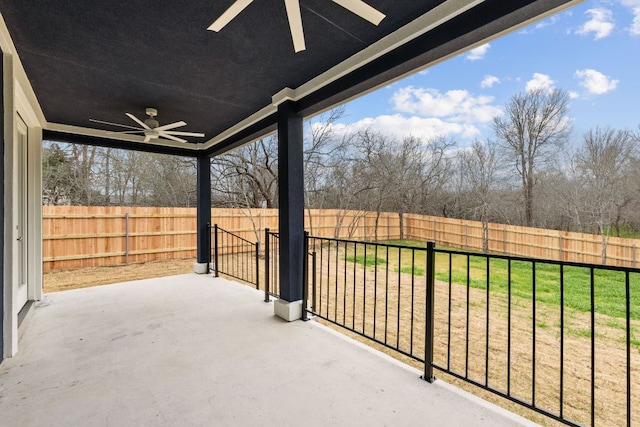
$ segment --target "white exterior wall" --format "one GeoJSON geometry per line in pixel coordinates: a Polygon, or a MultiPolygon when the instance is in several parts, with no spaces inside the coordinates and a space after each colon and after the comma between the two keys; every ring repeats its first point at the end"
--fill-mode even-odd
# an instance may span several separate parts
{"type": "Polygon", "coordinates": [[[5,144],[3,181],[5,210],[3,219],[5,232],[3,237],[4,253],[2,277],[3,289],[3,343],[4,357],[12,357],[19,350],[18,333],[18,316],[17,297],[14,281],[14,269],[17,263],[17,255],[14,251],[14,232],[17,222],[12,208],[23,196],[27,199],[24,236],[27,246],[27,292],[28,300],[39,300],[42,296],[42,130],[46,122],[18,57],[4,22],[0,15],[0,47],[2,51],[4,100],[4,140],[5,144]],[[18,194],[14,177],[16,118],[18,114],[28,127],[27,151],[26,194],[18,194]]]}

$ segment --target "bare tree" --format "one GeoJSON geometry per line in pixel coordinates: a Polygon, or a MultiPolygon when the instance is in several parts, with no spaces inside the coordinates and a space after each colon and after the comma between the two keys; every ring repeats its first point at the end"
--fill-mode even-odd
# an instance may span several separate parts
{"type": "Polygon", "coordinates": [[[566,92],[558,89],[550,90],[542,88],[538,88],[525,93],[514,95],[507,104],[505,114],[494,118],[494,132],[500,140],[505,151],[510,157],[516,171],[521,180],[524,203],[525,225],[534,226],[534,192],[537,168],[543,166],[564,143],[568,137],[569,123],[567,116],[569,98],[566,92]]]}
{"type": "Polygon", "coordinates": [[[400,239],[404,238],[404,221],[406,213],[418,212],[428,204],[432,192],[442,186],[448,175],[449,167],[447,153],[454,143],[443,138],[437,138],[425,141],[412,137],[407,137],[399,141],[389,136],[367,129],[358,133],[354,141],[352,155],[353,180],[356,184],[358,198],[354,198],[355,206],[361,210],[372,210],[376,212],[376,230],[381,212],[392,211],[397,213],[400,221],[400,239]]]}
{"type": "Polygon", "coordinates": [[[495,192],[500,170],[500,159],[498,153],[496,142],[489,140],[484,143],[475,141],[469,150],[460,152],[460,162],[463,169],[462,176],[467,184],[470,195],[475,201],[472,207],[474,211],[474,217],[478,218],[482,223],[482,232],[483,250],[486,254],[489,249],[489,215],[493,205],[492,201],[495,199],[496,192],[495,192]]]}
{"type": "Polygon", "coordinates": [[[608,127],[602,128],[598,127],[585,133],[582,148],[577,152],[575,161],[579,182],[582,187],[585,201],[582,205],[582,209],[595,223],[602,238],[602,262],[606,262],[606,250],[608,239],[609,229],[612,225],[619,229],[623,210],[640,192],[637,183],[628,181],[629,167],[634,158],[635,147],[633,134],[627,130],[615,130],[608,127]]]}
{"type": "Polygon", "coordinates": [[[307,129],[305,133],[304,152],[304,175],[305,203],[309,220],[309,231],[313,234],[313,220],[311,212],[311,208],[321,209],[325,206],[329,182],[329,177],[333,172],[333,170],[344,162],[346,148],[352,137],[350,133],[345,134],[336,132],[335,127],[336,122],[344,116],[345,108],[341,106],[306,122],[307,129]]]}
{"type": "Polygon", "coordinates": [[[246,145],[221,156],[214,157],[211,163],[214,195],[213,201],[231,207],[241,207],[258,208],[262,207],[273,208],[278,206],[278,170],[277,137],[271,136],[246,145]]]}
{"type": "Polygon", "coordinates": [[[100,191],[96,188],[97,164],[97,159],[98,147],[76,144],[68,144],[69,152],[68,157],[73,164],[71,173],[73,180],[73,184],[71,197],[72,203],[87,206],[91,206],[101,202],[100,191]]]}

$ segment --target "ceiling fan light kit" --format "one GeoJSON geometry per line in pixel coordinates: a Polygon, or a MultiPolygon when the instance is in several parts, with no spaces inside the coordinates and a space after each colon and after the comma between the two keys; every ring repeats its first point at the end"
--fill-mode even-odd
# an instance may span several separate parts
{"type": "MultiPolygon", "coordinates": [[[[300,7],[300,0],[284,0],[287,15],[295,53],[306,50],[300,7]]],[[[373,24],[377,26],[387,16],[362,0],[331,0],[335,3],[373,24]]],[[[219,32],[230,22],[244,10],[254,0],[236,0],[225,12],[208,27],[208,30],[219,32]]]]}

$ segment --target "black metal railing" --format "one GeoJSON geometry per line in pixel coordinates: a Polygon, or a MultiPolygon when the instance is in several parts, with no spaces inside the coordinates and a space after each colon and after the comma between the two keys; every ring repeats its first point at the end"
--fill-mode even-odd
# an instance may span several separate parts
{"type": "Polygon", "coordinates": [[[308,237],[308,250],[315,252],[315,267],[307,265],[309,280],[304,300],[309,300],[308,312],[424,364],[424,379],[434,381],[434,369],[446,373],[567,425],[628,425],[640,416],[640,401],[634,391],[640,383],[640,373],[631,369],[640,362],[640,342],[633,334],[640,325],[640,309],[636,308],[634,296],[640,296],[640,270],[634,269],[531,259],[438,249],[432,243],[419,247],[308,237]]]}
{"type": "Polygon", "coordinates": [[[317,237],[310,237],[308,247],[315,253],[316,267],[309,271],[316,284],[311,283],[311,313],[413,359],[423,362],[425,349],[425,317],[426,289],[425,266],[418,267],[415,261],[418,254],[425,260],[426,248],[409,248],[398,245],[363,242],[317,237]],[[417,316],[417,312],[422,312],[423,316],[417,316]]]}
{"type": "MultiPolygon", "coordinates": [[[[629,425],[640,417],[640,368],[640,336],[640,269],[524,258],[436,248],[433,242],[411,246],[305,236],[303,319],[309,313],[350,331],[423,365],[425,380],[435,381],[434,370],[445,373],[564,424],[572,426],[629,425]]],[[[258,271],[259,246],[213,226],[213,264],[217,271],[260,286],[258,271]]],[[[266,229],[264,239],[264,280],[265,302],[279,295],[279,234],[266,229]]]]}
{"type": "Polygon", "coordinates": [[[212,247],[211,262],[211,269],[215,277],[223,274],[254,285],[256,289],[260,289],[260,276],[259,271],[260,247],[259,243],[254,243],[235,234],[221,228],[215,224],[210,228],[211,234],[212,247]]]}
{"type": "Polygon", "coordinates": [[[638,342],[634,348],[633,322],[637,327],[640,313],[632,311],[633,291],[640,292],[640,269],[532,259],[434,249],[436,301],[443,316],[435,321],[435,353],[433,367],[568,425],[631,425],[632,415],[640,416],[640,403],[637,398],[632,400],[632,360],[639,362],[640,358],[632,358],[632,352],[638,354],[638,342]],[[461,336],[453,332],[461,330],[465,333],[461,336]]]}
{"type": "Polygon", "coordinates": [[[270,302],[270,296],[279,297],[279,233],[270,231],[267,227],[265,230],[264,244],[265,286],[265,302],[270,302]]]}

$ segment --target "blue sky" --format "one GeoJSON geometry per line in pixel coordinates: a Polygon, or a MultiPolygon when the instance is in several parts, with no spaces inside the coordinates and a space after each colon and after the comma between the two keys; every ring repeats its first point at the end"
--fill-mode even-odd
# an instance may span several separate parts
{"type": "Polygon", "coordinates": [[[338,127],[353,129],[368,127],[394,135],[412,135],[424,138],[444,136],[457,140],[464,147],[476,139],[484,140],[493,136],[491,129],[492,117],[500,114],[506,102],[515,94],[537,86],[563,89],[570,94],[569,114],[572,121],[572,137],[575,142],[588,130],[597,126],[611,126],[617,128],[637,128],[640,124],[640,0],[589,0],[556,15],[500,38],[351,102],[346,105],[346,114],[338,127]]]}

